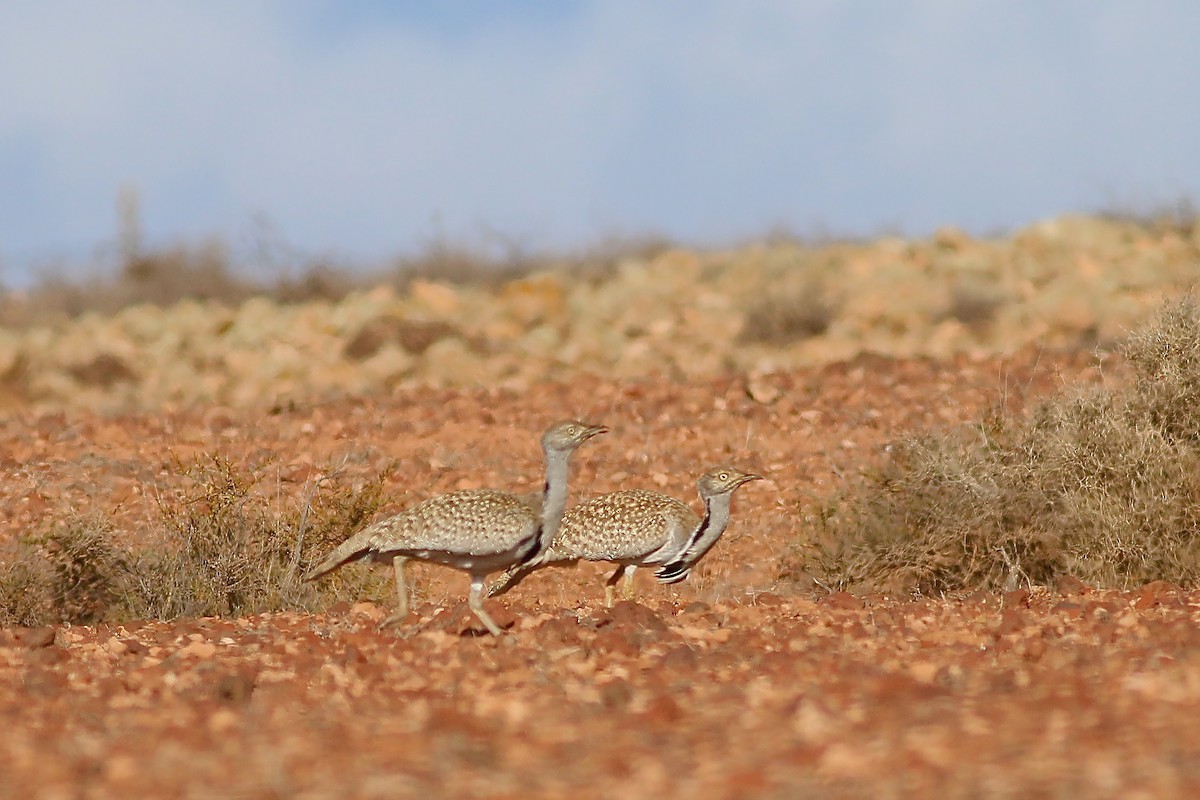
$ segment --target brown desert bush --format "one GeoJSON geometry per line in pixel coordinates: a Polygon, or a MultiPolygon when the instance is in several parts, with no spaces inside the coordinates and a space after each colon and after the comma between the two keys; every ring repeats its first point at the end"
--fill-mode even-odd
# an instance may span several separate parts
{"type": "Polygon", "coordinates": [[[52,588],[55,581],[50,563],[42,554],[38,553],[35,545],[27,540],[8,544],[0,561],[0,627],[41,625],[53,619],[52,588]]]}
{"type": "Polygon", "coordinates": [[[244,468],[216,455],[192,463],[175,465],[185,482],[181,488],[163,492],[159,499],[159,529],[140,547],[125,550],[114,543],[118,533],[104,518],[77,518],[42,535],[9,545],[0,573],[0,625],[34,625],[207,616],[235,616],[284,609],[320,610],[341,599],[383,599],[390,591],[384,571],[348,570],[313,585],[299,582],[302,566],[317,560],[354,530],[365,524],[383,502],[383,471],[360,486],[351,485],[333,468],[311,482],[299,502],[278,505],[262,487],[267,470],[244,468]]]}
{"type": "Polygon", "coordinates": [[[1130,383],[1109,389],[1092,387],[1054,395],[1023,416],[995,410],[977,423],[958,430],[906,438],[892,445],[884,461],[822,505],[815,516],[816,535],[804,549],[809,571],[825,585],[874,591],[937,593],[968,589],[1009,589],[1019,585],[1050,584],[1067,574],[1097,586],[1122,588],[1159,579],[1190,586],[1200,578],[1200,306],[1190,297],[1165,309],[1154,322],[1129,337],[1122,350],[1134,372],[1130,383]]]}
{"type": "Polygon", "coordinates": [[[361,488],[346,487],[332,470],[312,483],[299,505],[274,512],[268,494],[259,489],[266,470],[241,468],[226,459],[212,456],[182,468],[192,484],[188,489],[160,499],[160,512],[168,545],[141,557],[137,573],[141,583],[139,616],[170,618],[185,616],[236,616],[285,608],[320,609],[337,599],[343,589],[349,597],[378,596],[377,586],[385,581],[369,571],[357,571],[339,580],[313,585],[299,583],[300,565],[318,557],[370,518],[382,500],[382,473],[361,488]]]}
{"type": "Polygon", "coordinates": [[[823,284],[813,281],[805,284],[798,289],[775,295],[769,295],[747,308],[746,319],[738,340],[743,343],[783,346],[824,334],[831,324],[837,318],[838,308],[830,298],[829,292],[823,284]]]}
{"type": "Polygon", "coordinates": [[[76,516],[41,535],[29,537],[10,546],[6,566],[0,574],[0,624],[29,626],[55,622],[87,624],[104,619],[121,604],[129,574],[128,554],[112,544],[112,526],[100,516],[76,516]]]}

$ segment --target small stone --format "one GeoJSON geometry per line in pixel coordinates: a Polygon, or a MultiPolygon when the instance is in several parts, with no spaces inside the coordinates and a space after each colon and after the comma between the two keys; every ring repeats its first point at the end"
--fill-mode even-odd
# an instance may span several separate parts
{"type": "Polygon", "coordinates": [[[820,600],[819,605],[829,608],[844,610],[854,610],[861,609],[865,606],[863,600],[845,591],[838,591],[830,594],[820,600]]]}
{"type": "Polygon", "coordinates": [[[700,660],[692,646],[686,645],[680,645],[668,651],[661,659],[660,664],[661,668],[673,674],[694,669],[700,660]]]}
{"type": "Polygon", "coordinates": [[[137,639],[126,638],[119,640],[124,649],[124,653],[132,655],[140,655],[147,654],[149,650],[148,646],[137,639]]]}
{"type": "Polygon", "coordinates": [[[210,642],[202,641],[193,641],[176,652],[176,656],[191,656],[203,659],[211,658],[215,654],[217,649],[216,645],[210,642]]]}
{"type": "Polygon", "coordinates": [[[1089,593],[1091,589],[1088,585],[1078,578],[1070,575],[1064,575],[1057,580],[1056,585],[1056,589],[1060,594],[1067,595],[1081,595],[1089,593]]]}
{"type": "Polygon", "coordinates": [[[1134,608],[1138,610],[1145,610],[1160,605],[1161,601],[1160,594],[1160,587],[1156,585],[1159,582],[1155,582],[1142,587],[1137,598],[1133,604],[1134,608]]]}
{"type": "Polygon", "coordinates": [[[54,644],[57,633],[57,629],[51,626],[26,629],[18,635],[18,642],[25,647],[31,649],[35,649],[48,647],[54,644]]]}
{"type": "Polygon", "coordinates": [[[633,691],[628,682],[622,678],[617,678],[601,685],[599,691],[601,702],[606,708],[621,710],[627,707],[633,696],[633,691]]]}
{"type": "Polygon", "coordinates": [[[644,723],[651,724],[655,723],[667,725],[671,725],[679,721],[683,714],[678,704],[670,695],[660,694],[651,701],[641,715],[644,723]]]}
{"type": "Polygon", "coordinates": [[[1003,606],[1006,608],[1021,607],[1028,607],[1030,598],[1030,592],[1026,589],[1019,589],[1009,592],[1005,592],[1003,596],[1003,606]]]}
{"type": "Polygon", "coordinates": [[[782,395],[782,391],[777,387],[769,383],[763,378],[752,378],[747,381],[746,388],[746,392],[749,397],[756,402],[765,405],[769,405],[777,401],[782,395]]]}
{"type": "Polygon", "coordinates": [[[610,612],[611,619],[616,624],[624,626],[633,626],[653,631],[657,633],[664,633],[668,631],[668,626],[654,611],[633,601],[620,601],[614,605],[610,612]]]}
{"type": "Polygon", "coordinates": [[[1015,607],[1008,607],[1002,612],[1000,622],[995,632],[999,636],[1015,633],[1023,628],[1025,624],[1024,614],[1015,607]]]}
{"type": "Polygon", "coordinates": [[[239,723],[240,717],[238,713],[228,708],[220,708],[213,712],[208,721],[208,726],[211,731],[218,734],[226,732],[236,727],[239,723]]]}
{"type": "Polygon", "coordinates": [[[219,678],[215,687],[215,694],[219,700],[232,704],[239,705],[248,702],[255,687],[255,675],[248,672],[237,672],[224,675],[219,678]]]}

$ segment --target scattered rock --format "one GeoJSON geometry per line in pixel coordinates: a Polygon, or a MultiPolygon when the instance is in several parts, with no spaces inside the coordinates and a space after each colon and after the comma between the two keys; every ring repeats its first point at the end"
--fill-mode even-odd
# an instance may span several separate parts
{"type": "MultiPolygon", "coordinates": [[[[428,624],[429,629],[445,631],[460,636],[490,636],[486,628],[470,609],[466,602],[459,602],[437,613],[428,624]]],[[[497,626],[504,630],[512,628],[518,618],[504,604],[490,600],[486,606],[487,612],[497,626]]]]}
{"type": "Polygon", "coordinates": [[[17,642],[24,647],[31,649],[46,648],[55,644],[57,633],[57,628],[50,626],[23,629],[17,633],[17,642]]]}
{"type": "Polygon", "coordinates": [[[649,608],[634,601],[621,601],[616,603],[609,612],[609,616],[614,624],[645,629],[658,633],[664,633],[669,630],[668,626],[660,616],[649,608]]]}
{"type": "Polygon", "coordinates": [[[837,591],[826,596],[819,601],[819,605],[829,608],[844,610],[857,610],[865,607],[863,600],[845,591],[837,591]]]}
{"type": "Polygon", "coordinates": [[[1056,590],[1061,594],[1069,596],[1075,596],[1087,594],[1092,591],[1088,585],[1076,577],[1069,575],[1064,575],[1059,578],[1056,583],[1056,590]]]}
{"type": "Polygon", "coordinates": [[[599,691],[602,704],[607,708],[619,711],[624,710],[629,704],[633,696],[633,690],[628,681],[619,678],[600,684],[599,691]]]}
{"type": "Polygon", "coordinates": [[[234,705],[242,705],[249,702],[256,685],[256,675],[249,671],[239,671],[221,675],[217,678],[214,688],[214,696],[222,702],[234,705]]]}
{"type": "Polygon", "coordinates": [[[1003,605],[1006,608],[1023,607],[1028,607],[1031,595],[1028,589],[1018,589],[1003,593],[1003,605]]]}
{"type": "Polygon", "coordinates": [[[754,401],[765,405],[769,405],[777,401],[782,395],[782,391],[762,376],[752,376],[746,382],[746,393],[754,401]]]}

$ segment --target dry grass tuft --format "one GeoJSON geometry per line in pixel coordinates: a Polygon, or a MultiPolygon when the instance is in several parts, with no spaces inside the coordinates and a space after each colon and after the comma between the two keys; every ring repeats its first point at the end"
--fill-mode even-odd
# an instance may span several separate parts
{"type": "Polygon", "coordinates": [[[142,616],[169,618],[184,616],[234,616],[288,608],[312,610],[325,607],[345,588],[357,595],[374,595],[372,584],[379,584],[378,576],[359,574],[353,586],[344,581],[313,586],[299,583],[299,566],[361,526],[382,502],[382,474],[358,489],[343,486],[337,473],[329,473],[312,484],[299,506],[274,512],[269,495],[259,489],[266,468],[243,469],[224,458],[213,456],[182,468],[192,486],[171,496],[160,498],[160,511],[169,545],[163,552],[143,557],[140,563],[142,616]]]}
{"type": "Polygon", "coordinates": [[[1200,374],[1200,305],[1191,297],[1164,310],[1155,322],[1130,337],[1123,350],[1136,375],[1130,384],[1114,389],[1091,388],[1053,397],[1022,418],[996,411],[967,429],[906,439],[893,445],[885,462],[822,506],[816,516],[817,536],[806,549],[807,567],[818,580],[832,586],[874,591],[937,593],[966,589],[1010,589],[1020,585],[1049,584],[1068,574],[1098,586],[1124,588],[1157,579],[1192,585],[1200,578],[1200,374]]]}
{"type": "Polygon", "coordinates": [[[386,576],[379,571],[353,570],[314,585],[299,583],[300,566],[316,559],[370,519],[383,501],[383,472],[361,486],[350,486],[335,469],[311,482],[301,501],[277,510],[270,494],[262,490],[266,468],[244,469],[217,455],[177,468],[187,485],[160,497],[161,545],[129,552],[114,545],[116,531],[103,519],[79,518],[46,534],[12,545],[6,567],[0,570],[0,625],[33,625],[207,616],[235,616],[291,608],[319,611],[339,599],[384,598],[388,591],[386,576]]]}

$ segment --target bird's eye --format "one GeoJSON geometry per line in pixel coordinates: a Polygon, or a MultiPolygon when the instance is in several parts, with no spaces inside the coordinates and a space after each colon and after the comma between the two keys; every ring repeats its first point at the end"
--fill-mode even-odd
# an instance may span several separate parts
{"type": "Polygon", "coordinates": [[[569,434],[574,434],[578,431],[577,430],[576,426],[572,425],[570,427],[569,425],[567,430],[569,434]]]}
{"type": "Polygon", "coordinates": [[[722,481],[725,481],[729,479],[729,477],[728,473],[723,472],[719,474],[718,479],[722,481]]]}

